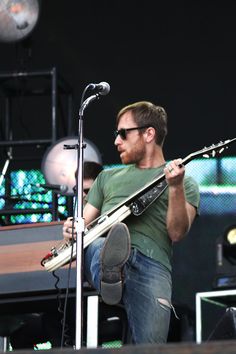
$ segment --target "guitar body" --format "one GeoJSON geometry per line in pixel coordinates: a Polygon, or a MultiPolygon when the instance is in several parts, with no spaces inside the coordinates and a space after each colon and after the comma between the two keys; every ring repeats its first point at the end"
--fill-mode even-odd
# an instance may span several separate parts
{"type": "MultiPolygon", "coordinates": [[[[105,234],[114,224],[122,221],[131,214],[130,208],[124,205],[116,211],[109,217],[105,216],[99,219],[100,221],[92,228],[85,233],[83,240],[83,248],[85,248],[96,239],[101,236],[105,234]]],[[[56,250],[56,248],[53,249],[54,254],[52,254],[51,259],[48,258],[46,262],[43,264],[46,270],[52,272],[66,264],[72,259],[76,259],[76,243],[65,244],[61,247],[56,250]],[[54,253],[57,252],[57,255],[54,253]]]]}

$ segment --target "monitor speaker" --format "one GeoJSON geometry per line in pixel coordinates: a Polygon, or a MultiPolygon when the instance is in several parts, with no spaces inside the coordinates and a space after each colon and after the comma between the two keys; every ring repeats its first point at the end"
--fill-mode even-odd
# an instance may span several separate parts
{"type": "Polygon", "coordinates": [[[235,258],[236,250],[236,244],[230,245],[225,244],[224,237],[220,236],[222,237],[217,238],[216,243],[216,273],[213,282],[213,289],[236,289],[236,256],[235,258]]]}

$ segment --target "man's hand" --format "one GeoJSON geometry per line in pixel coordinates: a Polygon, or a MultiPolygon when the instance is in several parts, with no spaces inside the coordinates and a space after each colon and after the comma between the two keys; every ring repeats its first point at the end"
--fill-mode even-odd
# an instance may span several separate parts
{"type": "Polygon", "coordinates": [[[63,237],[66,242],[70,241],[72,238],[73,235],[73,238],[76,238],[76,234],[75,229],[73,223],[73,218],[69,216],[63,225],[63,237]]]}
{"type": "Polygon", "coordinates": [[[182,184],[185,172],[185,168],[183,164],[182,163],[182,159],[176,159],[174,160],[169,162],[165,168],[164,167],[164,171],[168,185],[171,186],[176,186],[180,184],[182,184]]]}

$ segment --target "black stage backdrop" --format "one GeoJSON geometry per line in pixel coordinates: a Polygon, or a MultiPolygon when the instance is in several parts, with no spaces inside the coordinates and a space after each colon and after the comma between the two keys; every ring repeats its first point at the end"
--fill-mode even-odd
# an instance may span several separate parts
{"type": "MultiPolygon", "coordinates": [[[[235,62],[236,50],[234,45],[236,34],[235,11],[236,5],[234,0],[220,1],[152,1],[148,0],[144,2],[128,1],[111,2],[107,0],[96,1],[56,0],[42,1],[40,17],[36,27],[27,39],[16,43],[0,43],[0,72],[45,70],[55,67],[71,87],[73,91],[72,131],[77,135],[78,112],[82,91],[89,82],[107,81],[112,87],[109,95],[94,103],[86,111],[84,128],[86,137],[94,142],[102,153],[104,164],[119,163],[119,157],[113,145],[113,132],[115,125],[115,115],[120,108],[129,103],[139,100],[149,100],[166,107],[169,117],[169,133],[165,147],[166,159],[181,157],[206,145],[234,137],[235,129],[235,82],[236,77],[235,62]]],[[[35,135],[48,135],[50,117],[48,113],[50,102],[46,100],[38,109],[34,100],[25,96],[24,87],[18,87],[19,101],[13,117],[13,125],[17,123],[13,138],[31,138],[35,135]]],[[[59,120],[58,138],[68,135],[67,124],[68,117],[64,114],[59,120]]],[[[3,121],[1,127],[1,139],[5,139],[3,121]]],[[[236,146],[230,149],[229,154],[234,155],[236,146]]],[[[22,157],[28,153],[28,149],[20,153],[22,157]]],[[[13,149],[16,156],[20,149],[13,149]]],[[[43,152],[37,158],[41,159],[43,152]]]]}

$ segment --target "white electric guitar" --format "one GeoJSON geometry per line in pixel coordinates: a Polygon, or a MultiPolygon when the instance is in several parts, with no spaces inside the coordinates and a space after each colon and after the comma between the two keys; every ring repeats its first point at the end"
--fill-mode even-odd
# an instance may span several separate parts
{"type": "MultiPolygon", "coordinates": [[[[83,247],[85,248],[96,239],[106,233],[114,224],[122,221],[131,214],[137,216],[142,214],[161,194],[167,186],[164,173],[163,173],[150,182],[106,213],[100,216],[87,226],[87,228],[84,234],[83,243],[83,247]]],[[[42,259],[41,263],[47,271],[52,272],[65,265],[76,258],[76,242],[72,243],[72,242],[67,243],[63,242],[58,246],[52,248],[50,252],[42,259]]],[[[186,165],[190,161],[198,157],[215,157],[223,152],[230,144],[236,140],[235,138],[206,147],[196,152],[190,154],[182,160],[182,164],[186,165]]]]}

